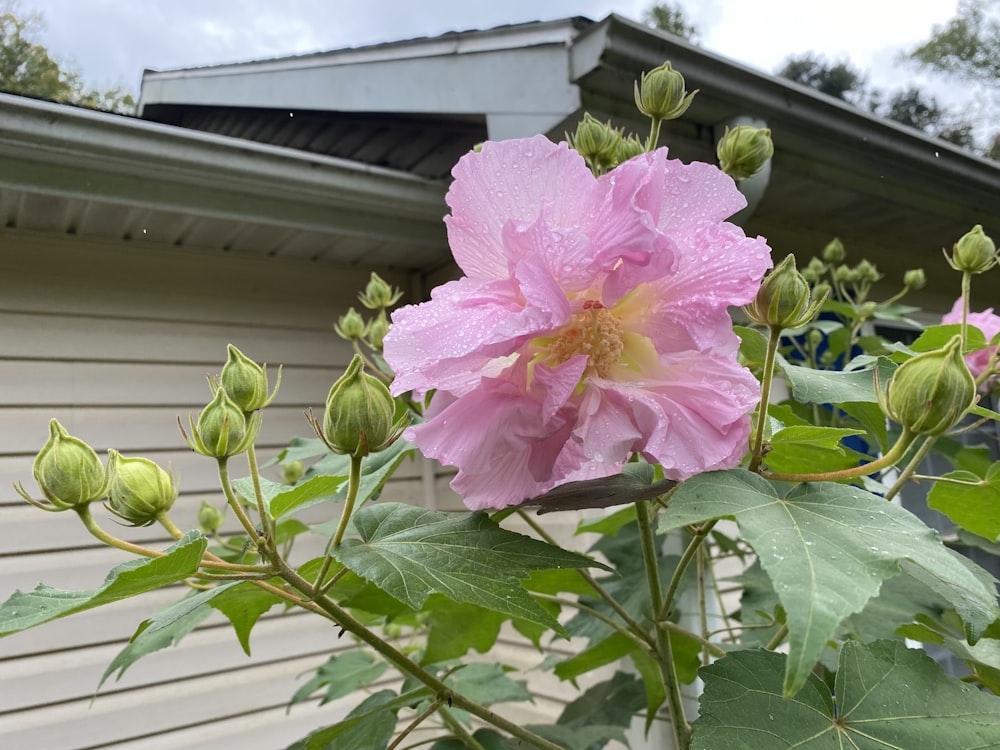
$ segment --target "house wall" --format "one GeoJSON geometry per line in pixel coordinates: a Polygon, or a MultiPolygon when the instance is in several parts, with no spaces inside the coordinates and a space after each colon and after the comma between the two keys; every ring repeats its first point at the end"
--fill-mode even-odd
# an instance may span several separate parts
{"type": "MultiPolygon", "coordinates": [[[[309,434],[302,412],[309,407],[321,412],[328,389],[351,357],[350,347],[333,333],[331,324],[355,298],[371,270],[158,246],[94,241],[0,229],[0,599],[42,583],[65,589],[97,588],[109,568],[130,558],[89,537],[73,513],[44,513],[21,500],[10,486],[17,480],[38,497],[31,473],[33,457],[48,437],[47,421],[53,417],[104,455],[108,448],[153,459],[178,473],[181,491],[172,516],[181,529],[193,528],[202,499],[222,505],[212,461],[190,452],[178,432],[176,418],[198,413],[211,396],[204,376],[220,371],[229,341],[258,361],[284,365],[281,391],[266,413],[259,450],[262,462],[277,453],[291,436],[309,434]]],[[[177,646],[146,657],[92,699],[102,673],[143,619],[184,593],[179,586],[73,616],[0,640],[0,747],[35,750],[194,748],[226,746],[265,750],[282,747],[349,710],[356,701],[351,699],[317,710],[314,702],[285,712],[287,701],[302,681],[300,675],[351,643],[318,617],[270,614],[253,631],[250,660],[242,652],[229,625],[217,615],[177,646]]],[[[390,499],[422,503],[420,466],[406,463],[384,495],[390,499]]],[[[169,541],[158,527],[131,529],[118,526],[102,511],[96,514],[106,529],[130,541],[164,547],[169,541]]],[[[301,556],[320,554],[325,540],[313,536],[302,543],[301,556]]],[[[406,278],[378,269],[388,280],[405,287],[406,278]]],[[[246,474],[245,466],[235,464],[233,475],[246,474]]]]}

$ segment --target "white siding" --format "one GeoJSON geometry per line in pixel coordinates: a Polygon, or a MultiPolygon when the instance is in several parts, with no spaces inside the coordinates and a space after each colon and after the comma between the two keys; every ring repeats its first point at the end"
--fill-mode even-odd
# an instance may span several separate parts
{"type": "MultiPolygon", "coordinates": [[[[351,304],[373,270],[132,243],[107,243],[0,230],[0,599],[41,582],[67,589],[98,587],[109,567],[130,558],[90,538],[72,513],[48,514],[26,505],[10,487],[17,480],[37,495],[31,476],[32,457],[48,437],[47,422],[53,416],[103,454],[109,447],[169,464],[179,476],[181,493],[171,517],[183,528],[192,528],[202,499],[220,502],[213,462],[189,452],[177,430],[176,418],[198,413],[211,396],[204,376],[219,373],[230,341],[255,360],[268,362],[272,381],[279,364],[284,364],[282,386],[274,406],[267,410],[259,450],[262,461],[274,455],[292,435],[308,436],[303,410],[321,410],[327,391],[351,356],[350,348],[333,333],[331,324],[351,304]]],[[[214,616],[180,645],[144,658],[91,703],[100,675],[143,618],[183,593],[179,587],[76,615],[0,640],[0,747],[22,750],[78,750],[101,747],[127,747],[133,750],[226,745],[250,750],[282,747],[351,708],[352,699],[317,711],[314,704],[298,706],[287,717],[284,708],[306,670],[326,660],[332,650],[349,646],[327,622],[306,614],[268,615],[251,635],[252,659],[245,657],[226,621],[214,616]]],[[[408,462],[385,494],[392,499],[421,503],[420,467],[408,462]]],[[[102,517],[105,527],[124,538],[159,547],[170,541],[157,527],[125,529],[102,517]]],[[[303,553],[319,554],[325,541],[315,537],[305,540],[303,553]]],[[[408,278],[375,268],[393,283],[409,288],[408,278]]],[[[235,477],[247,472],[238,462],[232,470],[235,477]]]]}

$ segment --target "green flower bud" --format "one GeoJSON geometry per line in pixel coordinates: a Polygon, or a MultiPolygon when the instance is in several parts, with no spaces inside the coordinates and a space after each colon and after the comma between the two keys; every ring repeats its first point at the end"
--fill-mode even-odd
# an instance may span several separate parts
{"type": "Polygon", "coordinates": [[[360,457],[383,450],[398,438],[405,424],[405,418],[394,423],[396,407],[395,402],[385,384],[364,372],[362,358],[356,354],[345,373],[332,387],[327,399],[322,429],[316,431],[333,452],[360,457]]]}
{"type": "Polygon", "coordinates": [[[304,474],[305,470],[304,464],[298,460],[293,460],[281,464],[282,472],[282,483],[289,485],[293,485],[301,479],[304,474]]]}
{"type": "Polygon", "coordinates": [[[860,280],[859,275],[857,270],[844,265],[842,265],[833,270],[833,280],[839,284],[855,284],[860,280]]]}
{"type": "Polygon", "coordinates": [[[200,454],[217,458],[226,458],[246,451],[256,438],[260,427],[261,417],[258,412],[246,413],[232,400],[225,389],[218,388],[212,401],[204,408],[199,417],[197,425],[189,418],[189,424],[192,433],[190,437],[181,429],[186,441],[192,449],[200,454]]]}
{"type": "Polygon", "coordinates": [[[402,291],[390,285],[373,272],[364,292],[359,294],[359,299],[365,307],[375,310],[383,310],[395,305],[402,295],[402,291]]]}
{"type": "Polygon", "coordinates": [[[861,260],[854,269],[858,282],[871,284],[877,282],[882,278],[882,274],[878,272],[877,267],[867,260],[861,260]]]}
{"type": "Polygon", "coordinates": [[[361,315],[351,306],[346,313],[340,317],[334,327],[335,332],[342,338],[348,341],[354,341],[361,340],[367,334],[367,324],[361,315]]]}
{"type": "Polygon", "coordinates": [[[903,281],[904,287],[908,290],[918,290],[922,288],[926,285],[926,277],[923,269],[912,269],[905,272],[903,281]]]}
{"type": "Polygon", "coordinates": [[[209,534],[216,532],[223,525],[224,519],[224,513],[204,500],[198,513],[198,520],[199,526],[204,533],[209,534]]]}
{"type": "Polygon", "coordinates": [[[878,306],[876,302],[868,301],[860,305],[858,309],[859,320],[866,321],[873,319],[878,306]]]}
{"type": "Polygon", "coordinates": [[[266,371],[266,363],[263,367],[247,357],[230,343],[228,349],[228,359],[222,370],[220,384],[238,408],[247,413],[264,408],[272,402],[280,385],[281,373],[280,366],[274,390],[268,397],[268,379],[266,371]]]}
{"type": "Polygon", "coordinates": [[[615,166],[617,162],[619,145],[623,139],[619,130],[612,127],[611,123],[602,123],[586,112],[578,125],[574,135],[566,134],[569,145],[581,155],[592,170],[599,174],[615,166]]]}
{"type": "Polygon", "coordinates": [[[109,483],[109,510],[133,526],[146,526],[156,521],[158,515],[168,512],[176,499],[178,491],[173,477],[151,460],[140,457],[125,458],[116,450],[110,450],[108,467],[109,483]]]}
{"type": "Polygon", "coordinates": [[[369,344],[374,350],[381,351],[383,347],[383,340],[389,329],[389,322],[384,313],[379,313],[381,314],[372,320],[368,327],[367,338],[369,344]]]}
{"type": "Polygon", "coordinates": [[[842,263],[846,256],[846,251],[843,244],[838,238],[833,238],[825,247],[822,253],[823,260],[830,264],[842,263]]]}
{"type": "Polygon", "coordinates": [[[761,171],[773,155],[774,150],[769,128],[757,128],[747,125],[739,125],[731,130],[727,128],[726,132],[717,144],[717,154],[721,169],[735,180],[743,180],[753,176],[761,171]]]}
{"type": "Polygon", "coordinates": [[[803,326],[816,316],[829,294],[828,289],[821,295],[811,294],[809,284],[796,269],[794,256],[790,254],[766,276],[753,303],[744,307],[744,311],[753,321],[771,328],[797,328],[803,326]]]}
{"type": "Polygon", "coordinates": [[[642,74],[640,82],[636,82],[634,91],[636,106],[641,113],[654,119],[667,120],[678,118],[687,110],[697,91],[689,93],[685,91],[685,82],[682,74],[674,70],[668,61],[647,73],[642,74]]]}
{"type": "Polygon", "coordinates": [[[61,511],[88,504],[104,497],[107,491],[107,478],[105,469],[95,451],[83,441],[70,435],[55,418],[49,422],[50,437],[35,458],[33,466],[33,475],[44,496],[51,505],[34,500],[28,495],[20,484],[15,484],[15,490],[25,499],[37,507],[51,511],[61,511]]]}
{"type": "Polygon", "coordinates": [[[801,272],[806,281],[812,284],[818,283],[827,270],[827,266],[820,258],[813,257],[807,265],[801,272]]]}
{"type": "Polygon", "coordinates": [[[998,263],[996,247],[992,239],[984,233],[982,225],[977,225],[965,235],[953,246],[952,258],[945,257],[953,269],[973,274],[978,274],[989,270],[998,263]]]}
{"type": "Polygon", "coordinates": [[[630,134],[629,136],[620,138],[618,142],[618,146],[615,161],[615,165],[621,164],[641,154],[646,152],[646,145],[636,134],[630,134]]]}
{"type": "Polygon", "coordinates": [[[976,384],[962,354],[960,337],[956,336],[942,349],[918,355],[905,362],[897,369],[884,394],[878,391],[879,401],[886,415],[914,435],[941,435],[959,422],[976,401],[976,384]]]}

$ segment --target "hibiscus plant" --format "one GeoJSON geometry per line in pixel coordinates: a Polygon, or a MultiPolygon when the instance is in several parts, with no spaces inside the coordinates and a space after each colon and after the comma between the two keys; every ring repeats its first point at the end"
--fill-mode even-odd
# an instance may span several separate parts
{"type": "Polygon", "coordinates": [[[358,352],[345,375],[332,386],[322,418],[310,418],[317,437],[296,440],[278,457],[283,482],[262,477],[254,444],[273,392],[266,369],[232,346],[206,408],[182,430],[191,449],[217,462],[222,491],[241,532],[222,536],[223,511],[204,505],[198,530],[178,529],[168,515],[178,493],[174,477],[149,460],[112,453],[107,464],[55,420],[33,469],[43,500],[19,486],[23,498],[47,511],[73,511],[95,537],[132,555],[93,590],[15,592],[0,608],[0,636],[182,581],[189,593],[144,621],[100,682],[187,634],[214,609],[229,617],[245,650],[257,619],[273,607],[300,607],[328,620],[353,642],[310,675],[290,702],[358,696],[347,717],[299,741],[293,748],[595,749],[629,742],[679,750],[1000,747],[1000,612],[995,579],[963,551],[994,561],[1000,550],[1000,470],[982,446],[960,438],[1000,417],[985,406],[996,375],[1000,317],[968,311],[971,283],[998,263],[993,241],[977,226],[947,254],[961,296],[941,324],[919,329],[900,297],[923,284],[923,271],[907,272],[900,295],[872,300],[878,270],[866,260],[850,267],[837,240],[799,270],[792,255],[775,264],[768,244],[726,220],[746,205],[736,182],[753,176],[773,154],[769,132],[740,126],[719,140],[719,165],[673,161],[657,143],[662,121],[682,115],[693,97],[668,63],[636,83],[636,105],[652,121],[648,138],[629,135],[587,116],[565,144],[538,137],[485,144],[459,160],[447,198],[449,244],[462,276],[433,290],[429,301],[395,309],[400,294],[375,275],[359,299],[375,316],[367,321],[352,308],[336,327],[358,352]],[[512,703],[531,700],[530,679],[492,657],[500,633],[538,651],[538,667],[566,684],[567,704],[551,724],[530,725],[508,718],[512,703]],[[379,499],[388,477],[417,451],[455,470],[451,485],[469,512],[445,512],[379,499]],[[177,543],[157,550],[119,540],[99,524],[91,509],[100,501],[128,524],[161,524],[177,543]],[[578,531],[597,541],[584,550],[557,543],[546,521],[584,508],[578,531]],[[899,502],[915,494],[954,524],[943,537],[899,502]],[[297,535],[325,534],[324,554],[302,561],[289,552],[297,535]],[[922,646],[953,655],[958,674],[946,674],[922,646]],[[938,477],[926,468],[931,452],[947,459],[951,470],[938,477]],[[904,343],[885,333],[892,328],[913,332],[904,343]],[[230,476],[236,462],[250,470],[244,478],[230,476]]]}

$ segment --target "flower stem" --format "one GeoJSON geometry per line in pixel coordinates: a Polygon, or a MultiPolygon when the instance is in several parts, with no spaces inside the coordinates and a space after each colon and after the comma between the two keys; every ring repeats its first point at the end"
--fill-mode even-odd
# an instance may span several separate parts
{"type": "Polygon", "coordinates": [[[780,340],[780,327],[770,326],[761,383],[761,395],[756,428],[751,448],[751,460],[749,466],[749,471],[757,471],[761,464],[763,457],[763,441],[767,421],[768,407],[773,380],[775,357],[780,340]]]}
{"type": "Polygon", "coordinates": [[[963,273],[961,289],[962,299],[961,338],[961,347],[963,352],[966,350],[968,341],[968,318],[970,306],[971,290],[971,273],[965,270],[963,273]]]}
{"type": "Polygon", "coordinates": [[[662,602],[662,608],[654,610],[658,620],[666,620],[669,616],[678,589],[684,574],[708,535],[716,524],[718,520],[712,520],[697,529],[687,547],[682,554],[673,573],[662,602]]]}
{"type": "Polygon", "coordinates": [[[787,636],[789,631],[787,624],[782,624],[780,628],[776,631],[774,635],[765,647],[765,650],[773,651],[781,645],[787,636]]]}
{"type": "MultiPolygon", "coordinates": [[[[658,622],[653,622],[657,645],[659,666],[666,690],[674,739],[674,745],[677,750],[689,750],[691,736],[691,728],[684,713],[679,681],[676,672],[668,630],[658,622]]],[[[650,597],[651,610],[658,621],[662,618],[657,615],[663,611],[663,603],[655,535],[653,524],[655,509],[650,502],[640,502],[635,505],[642,553],[650,597]]]]}
{"type": "Polygon", "coordinates": [[[858,466],[836,471],[807,474],[774,473],[765,471],[757,471],[760,475],[766,478],[782,481],[802,482],[833,481],[856,478],[866,476],[894,465],[903,458],[914,441],[916,437],[904,428],[900,438],[892,448],[880,458],[858,466]]]}
{"type": "Polygon", "coordinates": [[[340,544],[346,531],[347,525],[353,513],[360,485],[362,457],[352,455],[350,469],[347,495],[338,526],[326,547],[324,561],[315,581],[313,591],[314,596],[319,596],[324,590],[323,585],[324,579],[332,563],[331,551],[340,544]]]}
{"type": "Polygon", "coordinates": [[[247,535],[259,548],[261,540],[261,535],[256,529],[237,498],[231,485],[228,467],[228,458],[218,458],[218,469],[221,485],[228,503],[247,535]]]}
{"type": "Polygon", "coordinates": [[[904,485],[916,471],[919,465],[930,451],[938,439],[933,436],[927,437],[906,466],[900,473],[893,485],[885,495],[887,501],[892,500],[901,490],[904,485]]]}
{"type": "Polygon", "coordinates": [[[163,552],[127,542],[111,535],[99,526],[90,511],[89,504],[73,507],[81,521],[89,532],[98,539],[107,545],[139,556],[151,558],[164,556],[163,552]]]}
{"type": "Polygon", "coordinates": [[[255,447],[252,443],[247,450],[248,466],[254,490],[261,527],[267,545],[273,556],[277,553],[276,544],[275,521],[271,517],[264,504],[264,499],[259,476],[255,447]]]}
{"type": "Polygon", "coordinates": [[[651,152],[656,149],[658,141],[662,119],[651,115],[651,123],[650,132],[646,146],[646,151],[651,152]]]}
{"type": "MultiPolygon", "coordinates": [[[[348,612],[325,595],[302,605],[309,609],[320,608],[342,628],[370,646],[400,671],[413,677],[432,690],[437,697],[451,698],[454,707],[466,711],[540,750],[566,750],[560,746],[496,714],[481,704],[453,691],[449,686],[370,630],[348,612]]],[[[315,587],[289,567],[284,561],[280,561],[280,575],[291,585],[309,597],[315,587]]]]}
{"type": "Polygon", "coordinates": [[[435,713],[445,700],[439,697],[438,699],[430,703],[425,710],[418,715],[400,732],[386,748],[386,750],[396,750],[404,739],[424,721],[435,713]]]}

